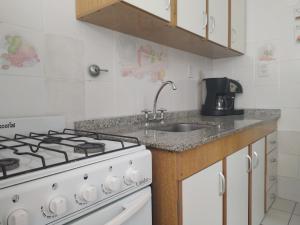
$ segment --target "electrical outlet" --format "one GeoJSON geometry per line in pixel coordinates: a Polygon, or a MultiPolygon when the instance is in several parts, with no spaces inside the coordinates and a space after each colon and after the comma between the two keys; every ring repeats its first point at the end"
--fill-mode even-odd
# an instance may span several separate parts
{"type": "Polygon", "coordinates": [[[188,78],[191,78],[189,79],[193,78],[193,68],[191,64],[188,64],[187,71],[188,78]]]}

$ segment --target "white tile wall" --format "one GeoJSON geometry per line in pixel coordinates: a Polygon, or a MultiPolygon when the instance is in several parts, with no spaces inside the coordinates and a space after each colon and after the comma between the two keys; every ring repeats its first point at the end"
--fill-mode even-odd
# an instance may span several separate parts
{"type": "Polygon", "coordinates": [[[8,76],[2,75],[0,78],[0,102],[1,104],[0,117],[9,117],[13,115],[18,117],[25,116],[36,116],[44,114],[47,112],[47,95],[46,86],[43,78],[37,77],[32,77],[14,76],[10,75],[8,76]]]}
{"type": "Polygon", "coordinates": [[[85,84],[86,93],[85,110],[86,116],[90,118],[104,117],[113,116],[117,115],[117,111],[115,105],[116,99],[116,95],[114,94],[107,94],[113,91],[114,91],[115,94],[115,87],[113,83],[111,82],[95,82],[87,81],[85,84]]]}
{"type": "Polygon", "coordinates": [[[278,159],[279,163],[278,164],[278,175],[281,176],[297,178],[299,175],[299,157],[295,155],[280,153],[278,159]]]}
{"type": "Polygon", "coordinates": [[[84,49],[83,41],[76,39],[58,35],[46,34],[44,38],[45,38],[45,73],[48,78],[56,78],[58,77],[65,80],[83,80],[84,69],[83,65],[84,49]]]}
{"type": "MultiPolygon", "coordinates": [[[[279,148],[281,153],[284,154],[288,154],[293,155],[300,156],[300,152],[299,147],[300,149],[300,143],[299,132],[297,131],[279,131],[278,134],[279,148]]],[[[295,119],[294,121],[296,122],[295,119]]]]}
{"type": "Polygon", "coordinates": [[[279,196],[283,198],[300,202],[300,191],[299,193],[300,187],[300,179],[295,178],[285,177],[279,176],[278,181],[278,192],[279,196]]]}
{"type": "MultiPolygon", "coordinates": [[[[298,119],[300,114],[300,108],[281,108],[281,114],[282,114],[281,118],[279,122],[279,129],[283,131],[299,131],[300,124],[300,120],[298,119]]],[[[294,97],[295,101],[297,98],[298,97],[294,97]]],[[[300,135],[300,133],[299,132],[297,136],[300,135]]]]}
{"type": "Polygon", "coordinates": [[[244,88],[244,93],[237,100],[237,107],[278,108],[282,109],[282,117],[279,122],[279,173],[280,177],[279,182],[279,195],[287,199],[300,201],[300,142],[300,102],[299,98],[300,92],[300,44],[294,41],[294,14],[293,12],[295,5],[300,1],[296,0],[252,0],[247,2],[247,51],[245,56],[236,58],[213,60],[213,72],[212,76],[227,76],[240,81],[244,88]],[[259,69],[262,63],[257,61],[260,47],[265,44],[274,46],[275,60],[269,66],[270,75],[267,77],[259,77],[259,69]]]}
{"type": "Polygon", "coordinates": [[[32,0],[21,1],[17,0],[0,0],[0,22],[3,22],[16,25],[23,26],[27,28],[29,28],[37,30],[42,30],[43,28],[42,14],[43,12],[41,9],[42,5],[42,1],[32,0]]]}
{"type": "Polygon", "coordinates": [[[127,55],[131,60],[136,60],[136,48],[141,45],[149,45],[155,48],[163,48],[167,55],[165,80],[174,80],[178,87],[178,91],[164,90],[159,101],[159,107],[163,106],[169,110],[186,110],[199,108],[199,79],[212,73],[212,60],[174,49],[165,47],[133,37],[76,20],[75,13],[75,0],[29,0],[25,3],[14,0],[0,0],[0,36],[17,31],[35,45],[38,45],[37,50],[41,58],[38,69],[19,69],[14,73],[0,69],[0,102],[1,106],[0,117],[27,116],[55,114],[61,114],[66,116],[69,126],[76,120],[132,114],[138,113],[145,108],[152,108],[154,95],[160,84],[160,81],[153,82],[146,76],[142,79],[121,76],[120,59],[120,54],[127,55]],[[89,76],[87,69],[90,64],[97,64],[103,68],[108,69],[109,73],[103,73],[99,78],[93,78],[89,76]],[[188,65],[193,74],[188,74],[188,65]],[[10,29],[2,29],[3,25],[10,29]]]}
{"type": "Polygon", "coordinates": [[[84,89],[84,83],[81,81],[72,80],[54,79],[46,79],[45,82],[46,83],[47,97],[46,101],[48,108],[48,114],[54,114],[65,115],[67,121],[67,125],[71,127],[73,120],[80,120],[84,114],[84,102],[85,98],[84,89]]]}

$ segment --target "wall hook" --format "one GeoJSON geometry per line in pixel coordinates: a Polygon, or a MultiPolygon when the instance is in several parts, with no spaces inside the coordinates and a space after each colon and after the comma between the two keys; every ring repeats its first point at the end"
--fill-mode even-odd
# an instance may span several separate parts
{"type": "Polygon", "coordinates": [[[89,73],[92,77],[98,77],[101,73],[102,72],[108,72],[110,71],[106,69],[102,69],[97,65],[93,64],[91,65],[90,65],[88,69],[89,73]]]}

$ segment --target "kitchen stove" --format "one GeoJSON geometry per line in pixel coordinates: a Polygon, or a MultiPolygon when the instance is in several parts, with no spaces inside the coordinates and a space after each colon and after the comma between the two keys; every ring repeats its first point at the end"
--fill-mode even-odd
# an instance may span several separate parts
{"type": "MultiPolygon", "coordinates": [[[[30,119],[24,119],[8,120],[15,125],[12,129],[17,133],[11,136],[12,130],[0,130],[0,225],[32,225],[55,224],[86,224],[86,220],[92,220],[88,225],[138,224],[142,221],[136,221],[142,211],[149,220],[146,224],[151,224],[151,206],[151,192],[148,186],[152,183],[151,154],[142,144],[141,146],[137,138],[124,136],[69,129],[53,130],[52,128],[62,128],[63,124],[58,124],[61,119],[50,118],[30,119]],[[111,211],[118,212],[111,218],[103,213],[108,205],[117,205],[111,211]],[[124,206],[120,205],[121,199],[133,205],[130,211],[124,206]],[[36,127],[37,132],[26,133],[29,123],[32,130],[36,127]],[[118,221],[123,223],[112,223],[108,221],[118,221]],[[139,205],[139,210],[132,214],[139,205]],[[44,124],[44,128],[39,125],[34,124],[44,124]],[[7,138],[6,133],[11,135],[7,138]],[[44,131],[50,128],[48,132],[44,131]]],[[[6,124],[7,120],[0,123],[6,124]]]]}

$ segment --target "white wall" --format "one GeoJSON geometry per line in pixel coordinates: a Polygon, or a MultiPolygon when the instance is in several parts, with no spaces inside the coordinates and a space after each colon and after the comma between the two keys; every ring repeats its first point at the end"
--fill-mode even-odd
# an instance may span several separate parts
{"type": "Polygon", "coordinates": [[[280,108],[282,111],[282,117],[279,122],[279,196],[289,199],[300,201],[300,113],[300,43],[295,43],[294,28],[295,23],[294,16],[294,8],[299,0],[248,0],[247,13],[247,51],[246,56],[229,59],[213,60],[213,76],[227,76],[240,81],[244,87],[244,93],[238,100],[237,106],[249,108],[280,108]],[[274,50],[274,60],[267,62],[263,62],[259,60],[260,56],[259,52],[262,47],[269,48],[274,50]],[[267,69],[269,76],[265,73],[261,73],[259,69],[267,69]]]}
{"type": "Polygon", "coordinates": [[[196,109],[199,107],[198,90],[199,74],[206,75],[212,70],[212,60],[159,45],[75,20],[75,0],[0,0],[0,40],[10,33],[20,35],[33,45],[38,53],[41,61],[36,66],[25,68],[14,68],[7,70],[2,69],[0,60],[0,102],[1,106],[0,117],[31,116],[53,114],[64,114],[70,127],[75,120],[113,116],[135,114],[146,108],[151,108],[155,93],[161,82],[151,80],[149,74],[145,73],[143,77],[124,77],[121,72],[124,64],[124,58],[128,57],[128,63],[136,63],[136,52],[140,46],[149,47],[158,52],[163,52],[166,56],[162,66],[166,75],[163,80],[175,80],[179,90],[171,94],[171,90],[164,90],[160,100],[160,105],[169,110],[185,110],[196,109]],[[97,78],[91,78],[87,72],[87,68],[92,62],[110,71],[97,78]],[[190,63],[192,73],[188,75],[188,67],[190,63]]]}

